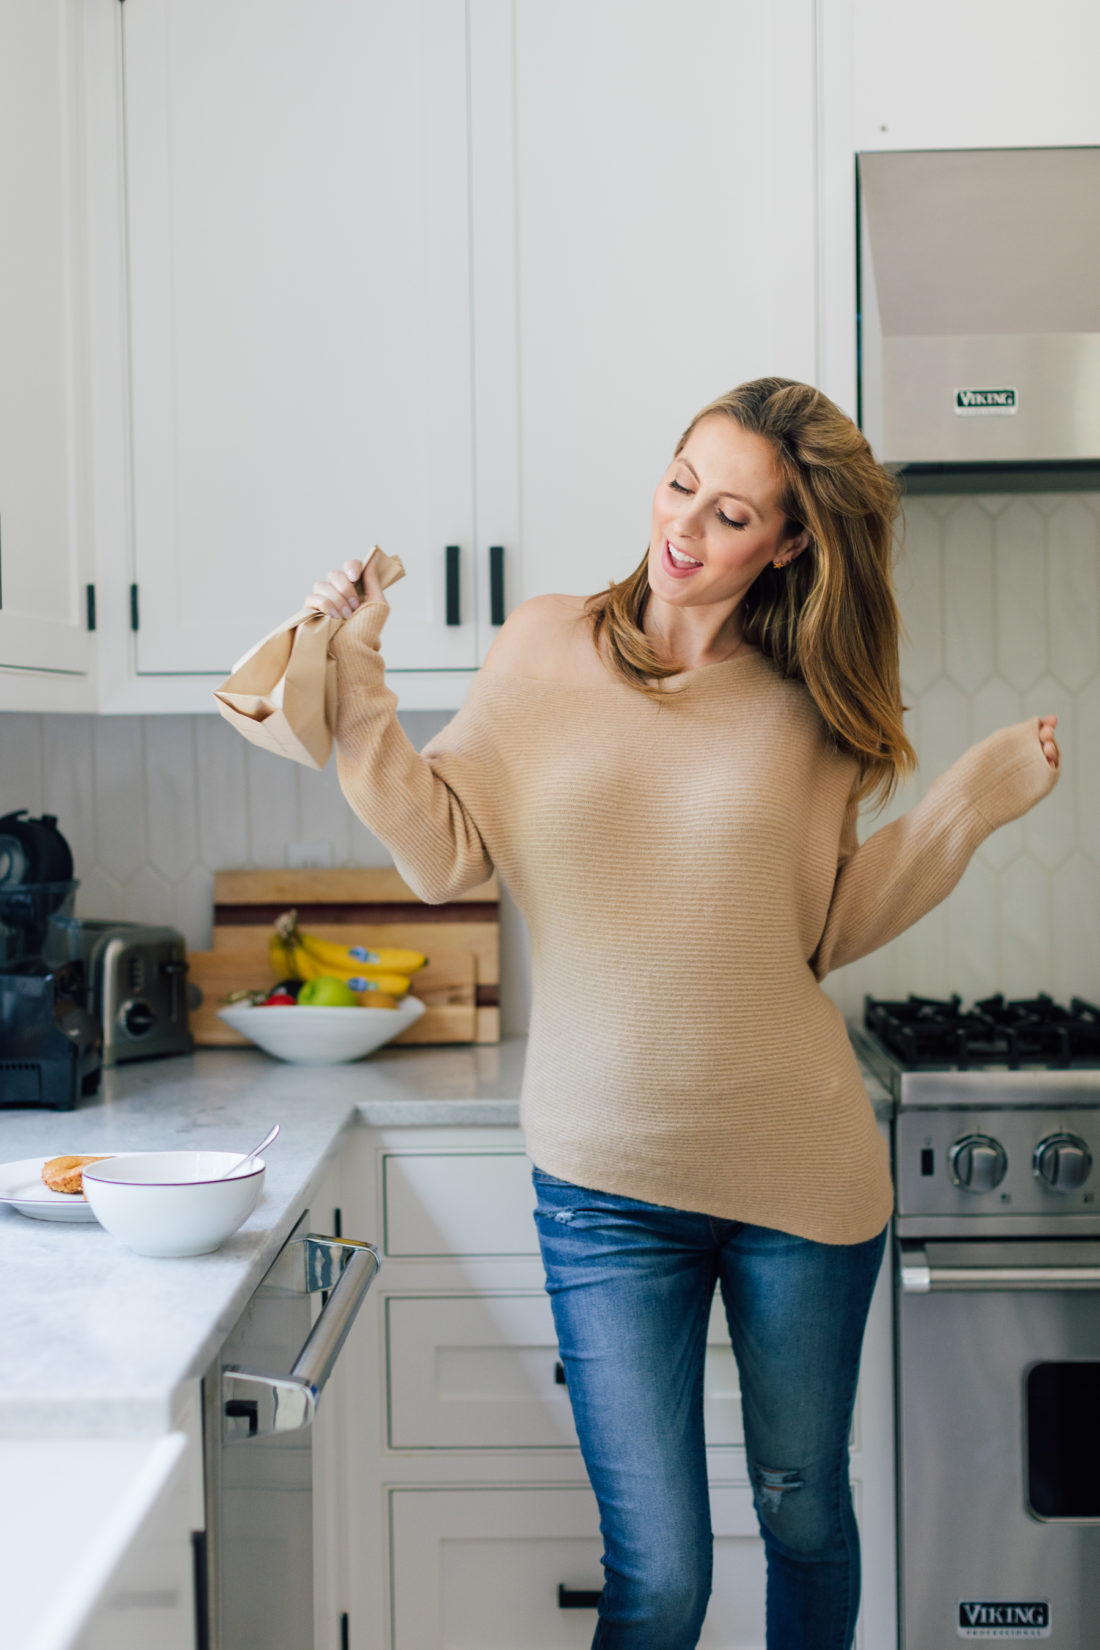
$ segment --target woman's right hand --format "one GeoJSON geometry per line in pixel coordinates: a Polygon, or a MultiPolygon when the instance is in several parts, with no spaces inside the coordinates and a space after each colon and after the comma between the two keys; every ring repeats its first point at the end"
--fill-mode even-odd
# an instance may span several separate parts
{"type": "Polygon", "coordinates": [[[334,618],[349,619],[361,603],[386,602],[386,598],[373,563],[373,554],[366,564],[354,559],[345,562],[341,568],[330,570],[324,579],[316,581],[303,605],[320,611],[334,618]],[[360,597],[355,587],[362,577],[364,596],[360,597]]]}

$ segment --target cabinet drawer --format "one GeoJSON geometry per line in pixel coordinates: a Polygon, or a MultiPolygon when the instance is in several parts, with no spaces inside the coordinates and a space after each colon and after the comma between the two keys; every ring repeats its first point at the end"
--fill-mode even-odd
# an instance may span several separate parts
{"type": "Polygon", "coordinates": [[[426,1258],[473,1256],[537,1257],[539,1251],[533,1216],[535,1197],[530,1177],[531,1165],[523,1151],[453,1151],[397,1152],[382,1154],[384,1252],[391,1257],[426,1258]]]}
{"type": "Polygon", "coordinates": [[[386,1303],[386,1344],[391,1448],[459,1448],[576,1447],[577,1440],[566,1388],[559,1375],[558,1350],[549,1299],[543,1294],[506,1295],[450,1295],[442,1297],[389,1297],[386,1303]]]}
{"type": "MultiPolygon", "coordinates": [[[[544,1292],[491,1295],[389,1296],[386,1302],[386,1350],[389,1399],[389,1443],[392,1448],[505,1448],[576,1447],[577,1440],[560,1363],[550,1302],[544,1292]]],[[[705,1430],[709,1446],[740,1446],[743,1442],[738,1374],[728,1339],[720,1300],[716,1297],[709,1324],[704,1391],[705,1430]]]]}
{"type": "MultiPolygon", "coordinates": [[[[603,1579],[597,1505],[589,1487],[551,1486],[519,1488],[401,1489],[391,1490],[393,1650],[526,1650],[590,1646],[596,1619],[595,1604],[559,1605],[559,1585],[574,1593],[599,1593],[603,1579]]],[[[765,1562],[748,1483],[711,1486],[711,1508],[715,1537],[714,1590],[699,1645],[701,1650],[758,1650],[764,1643],[765,1562]]]]}

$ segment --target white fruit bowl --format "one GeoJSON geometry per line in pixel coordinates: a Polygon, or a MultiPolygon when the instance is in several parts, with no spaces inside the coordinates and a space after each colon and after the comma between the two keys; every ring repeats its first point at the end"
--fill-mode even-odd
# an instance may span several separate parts
{"type": "Polygon", "coordinates": [[[242,1225],[258,1202],[264,1183],[265,1163],[254,1158],[237,1173],[223,1180],[218,1178],[243,1156],[240,1152],[182,1150],[128,1155],[85,1166],[82,1177],[85,1197],[100,1224],[136,1254],[158,1257],[183,1257],[211,1252],[242,1225]]]}
{"type": "Polygon", "coordinates": [[[219,1017],[268,1053],[287,1062],[303,1064],[334,1064],[358,1060],[394,1038],[423,1015],[427,1006],[415,997],[405,996],[394,1009],[380,1008],[307,1006],[256,1006],[243,1002],[218,1009],[219,1017]]]}

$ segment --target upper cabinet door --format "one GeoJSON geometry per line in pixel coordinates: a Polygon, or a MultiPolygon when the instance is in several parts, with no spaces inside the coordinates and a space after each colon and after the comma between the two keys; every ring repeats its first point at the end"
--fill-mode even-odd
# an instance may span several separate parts
{"type": "Polygon", "coordinates": [[[813,9],[799,0],[558,0],[552,5],[504,5],[501,0],[471,0],[472,202],[477,390],[479,540],[506,546],[507,607],[540,592],[592,593],[632,572],[647,550],[651,496],[684,427],[701,406],[745,379],[773,373],[813,381],[816,371],[813,9]]]}
{"type": "Polygon", "coordinates": [[[466,25],[464,0],[271,0],[259,7],[250,0],[127,0],[122,15],[128,212],[138,671],[224,674],[247,647],[298,607],[315,579],[376,543],[403,558],[409,577],[395,592],[384,645],[390,668],[455,670],[477,664],[473,534],[466,25]],[[447,546],[458,546],[459,588],[447,602],[447,546]]]}
{"type": "Polygon", "coordinates": [[[86,585],[91,580],[87,488],[88,392],[84,193],[80,139],[81,5],[62,0],[30,5],[4,0],[0,7],[0,667],[82,675],[92,667],[86,585]]]}

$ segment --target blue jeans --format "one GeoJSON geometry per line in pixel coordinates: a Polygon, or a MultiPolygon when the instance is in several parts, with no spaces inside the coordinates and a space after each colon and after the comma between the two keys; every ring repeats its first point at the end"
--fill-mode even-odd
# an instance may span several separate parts
{"type": "Polygon", "coordinates": [[[887,1233],[855,1245],[827,1245],[771,1229],[580,1188],[535,1169],[536,1221],[562,1361],[582,1454],[600,1509],[605,1578],[592,1650],[691,1650],[698,1642],[711,1589],[712,1543],[703,1420],[703,1381],[706,1332],[716,1283],[720,1286],[740,1379],[745,1441],[756,1514],[767,1555],[767,1650],[850,1650],[860,1598],[859,1545],[848,1480],[848,1442],[865,1324],[887,1233]]]}

